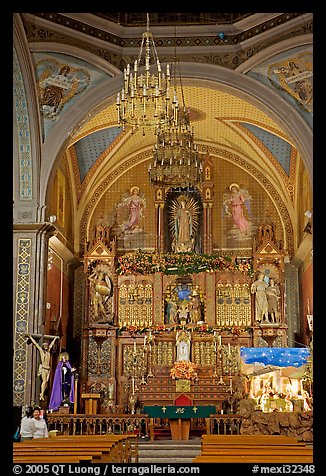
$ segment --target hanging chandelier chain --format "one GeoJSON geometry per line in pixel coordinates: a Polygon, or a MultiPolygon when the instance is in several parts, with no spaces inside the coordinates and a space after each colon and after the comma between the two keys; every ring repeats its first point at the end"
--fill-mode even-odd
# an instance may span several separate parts
{"type": "Polygon", "coordinates": [[[124,70],[124,86],[117,96],[118,125],[122,124],[123,131],[127,125],[131,126],[133,132],[141,128],[145,136],[145,127],[151,127],[156,137],[156,143],[153,149],[153,162],[149,164],[148,170],[150,183],[155,186],[197,186],[202,180],[202,165],[197,146],[194,140],[194,133],[191,129],[189,108],[186,109],[180,64],[177,59],[176,50],[171,66],[166,64],[166,74],[163,73],[153,37],[149,27],[149,14],[147,14],[147,27],[143,35],[139,54],[132,71],[129,64],[124,70]],[[156,68],[156,73],[150,71],[151,53],[153,54],[156,68]],[[145,61],[144,72],[139,73],[138,69],[144,54],[145,61]],[[182,104],[180,108],[177,90],[178,80],[180,84],[182,104]],[[170,85],[173,89],[173,94],[170,98],[170,85]]]}

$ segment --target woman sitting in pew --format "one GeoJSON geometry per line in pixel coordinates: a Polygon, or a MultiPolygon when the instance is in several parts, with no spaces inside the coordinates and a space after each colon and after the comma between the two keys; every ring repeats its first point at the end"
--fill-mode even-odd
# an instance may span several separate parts
{"type": "Polygon", "coordinates": [[[45,419],[42,415],[41,417],[40,409],[39,407],[35,407],[33,412],[33,416],[32,421],[33,419],[34,423],[36,430],[35,430],[33,438],[44,438],[50,436],[48,435],[48,431],[47,424],[45,419]]]}

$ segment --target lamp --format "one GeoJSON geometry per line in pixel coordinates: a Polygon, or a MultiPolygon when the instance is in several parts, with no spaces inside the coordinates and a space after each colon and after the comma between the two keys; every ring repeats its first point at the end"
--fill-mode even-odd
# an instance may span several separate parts
{"type": "Polygon", "coordinates": [[[186,187],[198,185],[202,180],[202,173],[203,169],[197,146],[194,140],[194,131],[191,127],[190,122],[190,110],[185,104],[180,69],[179,70],[179,76],[182,98],[182,105],[180,109],[176,90],[177,76],[176,70],[179,65],[175,57],[172,66],[172,76],[174,79],[173,105],[172,112],[168,117],[164,124],[160,125],[157,130],[157,141],[153,148],[153,161],[149,165],[148,169],[150,184],[154,186],[163,186],[186,187]]]}
{"type": "Polygon", "coordinates": [[[155,129],[159,126],[167,122],[169,114],[173,113],[173,105],[170,100],[169,89],[171,79],[169,65],[166,66],[166,74],[163,73],[156,49],[152,33],[149,30],[149,16],[147,13],[147,28],[142,37],[141,47],[138,58],[134,63],[133,71],[129,63],[124,70],[124,86],[117,95],[116,103],[118,114],[118,123],[124,130],[127,125],[131,126],[133,133],[141,127],[143,130],[143,135],[145,135],[145,127],[151,127],[155,129]],[[139,74],[138,70],[143,58],[146,72],[139,74]],[[151,60],[151,52],[155,63],[154,67],[150,64],[151,60]]]}

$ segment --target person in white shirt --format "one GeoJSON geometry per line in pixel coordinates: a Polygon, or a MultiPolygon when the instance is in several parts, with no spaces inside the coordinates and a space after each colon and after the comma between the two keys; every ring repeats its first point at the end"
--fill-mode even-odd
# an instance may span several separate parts
{"type": "Polygon", "coordinates": [[[33,417],[32,419],[34,423],[36,430],[34,434],[33,438],[41,438],[48,437],[48,431],[47,424],[44,418],[42,417],[41,416],[39,408],[35,408],[33,412],[33,417]]]}
{"type": "Polygon", "coordinates": [[[33,407],[29,406],[27,406],[25,412],[25,416],[22,418],[20,427],[20,431],[21,441],[29,440],[33,439],[34,434],[36,430],[36,428],[32,417],[33,415],[33,407]]]}

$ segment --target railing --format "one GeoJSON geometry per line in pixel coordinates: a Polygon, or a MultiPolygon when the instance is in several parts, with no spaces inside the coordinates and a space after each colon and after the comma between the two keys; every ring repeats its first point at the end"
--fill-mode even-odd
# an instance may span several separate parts
{"type": "Polygon", "coordinates": [[[215,415],[211,415],[210,420],[210,431],[212,434],[231,435],[235,435],[240,434],[241,416],[236,414],[219,414],[215,415]]]}
{"type": "Polygon", "coordinates": [[[144,415],[93,415],[75,414],[61,415],[52,413],[47,415],[48,425],[48,430],[57,430],[66,435],[107,434],[133,434],[139,436],[148,434],[148,418],[144,415]]]}
{"type": "MultiPolygon", "coordinates": [[[[150,424],[151,419],[146,416],[141,414],[135,415],[99,415],[69,414],[63,415],[53,413],[47,415],[48,425],[48,430],[58,430],[60,433],[68,435],[105,434],[133,434],[139,436],[144,436],[149,434],[150,424]]],[[[213,434],[240,434],[241,416],[236,414],[224,415],[217,414],[210,417],[210,432],[213,434]]]]}

